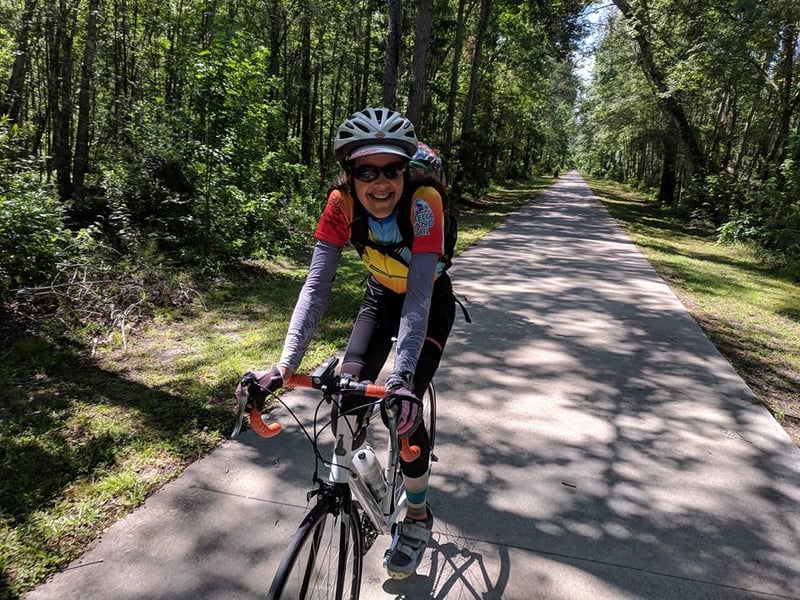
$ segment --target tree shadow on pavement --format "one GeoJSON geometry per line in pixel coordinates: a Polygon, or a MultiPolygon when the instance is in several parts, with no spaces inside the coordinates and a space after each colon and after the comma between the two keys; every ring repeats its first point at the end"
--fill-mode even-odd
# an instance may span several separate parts
{"type": "MultiPolygon", "coordinates": [[[[453,270],[454,288],[469,299],[473,325],[456,325],[438,376],[440,393],[437,481],[433,495],[441,509],[437,513],[464,535],[576,565],[618,588],[621,595],[641,593],[643,575],[677,591],[656,593],[646,597],[679,597],[693,586],[724,597],[770,594],[789,598],[800,588],[799,472],[797,450],[599,203],[590,201],[588,189],[571,184],[552,189],[461,258],[453,270]]],[[[512,580],[521,565],[512,563],[512,580]]]]}

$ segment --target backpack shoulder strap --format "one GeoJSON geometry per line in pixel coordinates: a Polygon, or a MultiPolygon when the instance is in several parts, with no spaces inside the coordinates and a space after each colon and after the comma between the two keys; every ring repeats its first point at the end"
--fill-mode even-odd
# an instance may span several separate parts
{"type": "Polygon", "coordinates": [[[350,242],[361,257],[368,242],[370,242],[368,229],[369,227],[368,218],[368,214],[359,201],[354,198],[353,205],[353,219],[350,225],[350,242]]]}
{"type": "Polygon", "coordinates": [[[396,244],[378,244],[369,238],[369,215],[358,200],[354,198],[353,207],[353,219],[351,223],[350,242],[359,254],[362,255],[366,247],[370,247],[404,262],[400,257],[399,250],[403,247],[411,248],[413,241],[413,232],[412,217],[413,205],[411,201],[413,194],[404,194],[398,205],[398,225],[403,241],[396,244]]]}

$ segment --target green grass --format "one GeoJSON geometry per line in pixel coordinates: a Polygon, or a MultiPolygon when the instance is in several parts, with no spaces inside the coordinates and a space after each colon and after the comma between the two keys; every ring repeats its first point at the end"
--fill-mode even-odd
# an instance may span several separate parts
{"type": "MultiPolygon", "coordinates": [[[[189,307],[167,311],[127,335],[124,349],[119,331],[111,337],[115,344],[99,347],[93,357],[91,348],[65,345],[34,336],[15,338],[0,350],[0,600],[13,600],[74,558],[108,525],[141,504],[147,496],[180,473],[186,465],[212,450],[230,433],[234,422],[232,393],[238,376],[249,369],[266,366],[278,360],[291,313],[306,272],[306,261],[277,260],[243,265],[235,277],[216,283],[189,307]]],[[[346,251],[324,321],[300,368],[309,370],[344,346],[361,296],[364,271],[354,252],[346,251]]],[[[459,252],[480,238],[551,182],[544,180],[495,190],[479,203],[459,206],[459,252]]]]}
{"type": "Polygon", "coordinates": [[[708,233],[682,224],[650,202],[618,185],[588,179],[593,190],[688,309],[710,338],[796,442],[800,446],[800,286],[796,278],[797,268],[774,268],[763,262],[757,252],[745,245],[719,243],[708,233]]]}

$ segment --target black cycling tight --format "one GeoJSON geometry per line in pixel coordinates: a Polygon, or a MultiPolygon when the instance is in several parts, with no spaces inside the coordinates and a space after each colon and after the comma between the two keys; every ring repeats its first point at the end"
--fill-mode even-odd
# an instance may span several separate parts
{"type": "MultiPolygon", "coordinates": [[[[388,357],[393,345],[393,338],[397,336],[404,296],[380,286],[373,278],[369,278],[365,294],[346,349],[341,372],[357,376],[362,380],[376,380],[388,357]]],[[[418,360],[414,378],[414,389],[416,393],[422,395],[432,380],[438,366],[455,317],[455,302],[449,277],[445,273],[435,281],[425,341],[418,360]]],[[[402,472],[408,477],[420,477],[427,471],[430,457],[430,444],[425,427],[419,427],[410,438],[410,444],[420,446],[421,456],[411,463],[401,463],[402,472]]]]}

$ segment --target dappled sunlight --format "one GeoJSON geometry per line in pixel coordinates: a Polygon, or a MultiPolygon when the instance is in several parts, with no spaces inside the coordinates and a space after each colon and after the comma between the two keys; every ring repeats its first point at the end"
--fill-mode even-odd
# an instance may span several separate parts
{"type": "Polygon", "coordinates": [[[500,538],[506,544],[582,558],[600,558],[629,568],[648,569],[655,555],[664,574],[723,582],[761,581],[762,590],[783,591],[785,580],[797,580],[798,571],[790,565],[800,530],[792,517],[800,500],[797,470],[779,459],[788,445],[778,427],[764,438],[763,425],[771,420],[672,293],[602,208],[576,193],[572,183],[549,191],[461,258],[452,271],[456,291],[467,296],[473,324],[457,323],[438,378],[443,380],[439,451],[446,468],[435,471],[436,494],[473,507],[483,518],[478,522],[453,519],[478,539],[500,538]],[[746,559],[753,551],[764,558],[757,565],[746,559]],[[690,555],[700,558],[699,563],[681,558],[690,555]]]}

